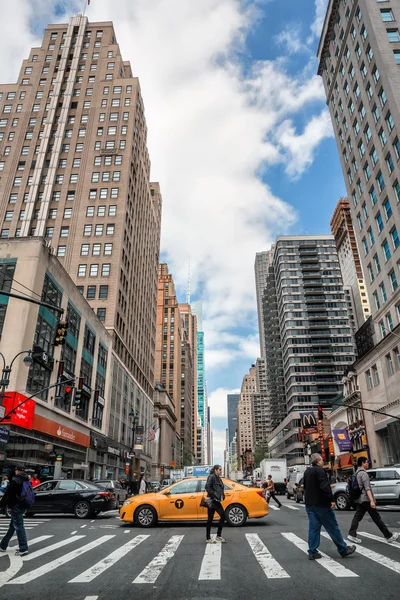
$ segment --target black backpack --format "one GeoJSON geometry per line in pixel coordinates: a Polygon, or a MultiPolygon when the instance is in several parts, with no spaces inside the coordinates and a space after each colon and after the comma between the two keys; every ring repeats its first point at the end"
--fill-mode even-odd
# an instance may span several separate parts
{"type": "Polygon", "coordinates": [[[362,490],[361,489],[359,485],[357,477],[357,473],[356,473],[351,476],[347,486],[347,491],[350,498],[353,501],[357,500],[361,495],[362,490]]]}

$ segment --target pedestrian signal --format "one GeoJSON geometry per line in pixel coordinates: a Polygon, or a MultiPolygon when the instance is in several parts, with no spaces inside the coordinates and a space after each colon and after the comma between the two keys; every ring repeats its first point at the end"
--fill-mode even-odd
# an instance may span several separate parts
{"type": "Polygon", "coordinates": [[[324,419],[323,410],[323,409],[320,405],[318,408],[318,420],[322,421],[324,419]]]}

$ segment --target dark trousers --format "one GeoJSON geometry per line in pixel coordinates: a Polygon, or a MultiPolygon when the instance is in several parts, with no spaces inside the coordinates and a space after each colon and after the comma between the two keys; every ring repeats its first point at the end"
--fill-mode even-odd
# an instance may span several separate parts
{"type": "Polygon", "coordinates": [[[1,541],[0,544],[1,549],[6,550],[9,542],[16,531],[19,544],[19,551],[27,551],[28,547],[27,538],[23,520],[25,509],[18,506],[11,506],[11,518],[8,530],[6,534],[1,541]]]}
{"type": "Polygon", "coordinates": [[[354,515],[350,526],[349,535],[356,537],[358,526],[367,511],[374,522],[383,534],[386,539],[389,539],[392,535],[384,523],[379,513],[376,509],[371,507],[369,502],[356,503],[356,511],[354,515]]]}
{"type": "Polygon", "coordinates": [[[281,507],[282,505],[278,499],[276,497],[276,493],[274,492],[270,492],[268,493],[267,494],[267,503],[269,504],[271,497],[277,503],[278,507],[281,507]]]}
{"type": "Polygon", "coordinates": [[[309,534],[308,539],[309,549],[308,551],[310,556],[316,555],[320,542],[320,537],[321,527],[323,526],[337,547],[339,554],[343,555],[347,549],[347,545],[343,538],[337,522],[335,514],[331,507],[311,506],[306,504],[306,509],[309,520],[309,534]]]}
{"type": "Polygon", "coordinates": [[[217,512],[220,517],[219,524],[218,522],[217,536],[221,536],[223,527],[225,520],[225,513],[221,503],[216,501],[212,501],[210,508],[208,508],[208,518],[206,528],[206,539],[210,539],[211,535],[211,528],[215,512],[217,512]]]}

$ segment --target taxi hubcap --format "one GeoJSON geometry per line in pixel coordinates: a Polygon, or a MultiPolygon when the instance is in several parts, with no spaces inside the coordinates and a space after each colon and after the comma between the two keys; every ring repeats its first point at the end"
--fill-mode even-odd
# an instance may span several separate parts
{"type": "Polygon", "coordinates": [[[148,509],[144,509],[139,512],[138,517],[140,524],[145,525],[149,525],[153,520],[153,516],[152,512],[148,509]]]}
{"type": "Polygon", "coordinates": [[[238,507],[234,507],[236,508],[232,508],[229,512],[229,517],[231,522],[237,524],[243,521],[244,516],[243,511],[243,510],[238,507]]]}
{"type": "Polygon", "coordinates": [[[342,496],[338,496],[336,500],[337,506],[340,508],[345,508],[347,503],[346,499],[342,496]]]}

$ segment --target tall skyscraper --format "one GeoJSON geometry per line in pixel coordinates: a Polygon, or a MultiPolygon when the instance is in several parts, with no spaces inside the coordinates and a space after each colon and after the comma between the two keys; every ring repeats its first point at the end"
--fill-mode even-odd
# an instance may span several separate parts
{"type": "Polygon", "coordinates": [[[265,359],[266,349],[266,339],[264,327],[263,312],[263,307],[262,300],[267,281],[268,270],[270,263],[270,252],[268,251],[256,253],[256,255],[254,267],[255,271],[256,293],[258,318],[259,327],[260,347],[261,357],[265,359]]]}
{"type": "Polygon", "coordinates": [[[287,415],[271,433],[269,440],[269,450],[276,456],[288,455],[288,464],[303,461],[303,448],[298,436],[299,411],[316,409],[319,404],[329,408],[342,390],[342,381],[345,370],[354,360],[354,345],[335,241],[331,235],[310,236],[281,236],[277,238],[273,259],[273,266],[276,282],[277,313],[279,317],[279,324],[287,415]]]}
{"type": "Polygon", "coordinates": [[[335,239],[345,292],[348,297],[349,313],[351,319],[354,332],[360,328],[370,315],[370,310],[368,297],[355,236],[353,224],[350,211],[350,205],[347,198],[341,198],[337,204],[331,220],[331,230],[335,239]]]}
{"type": "Polygon", "coordinates": [[[207,442],[208,438],[207,425],[207,405],[206,382],[205,373],[204,350],[204,337],[203,324],[202,301],[194,301],[191,305],[192,313],[197,317],[197,413],[201,427],[203,431],[201,436],[203,445],[201,460],[198,453],[198,460],[204,463],[207,459],[208,453],[207,442]]]}
{"type": "Polygon", "coordinates": [[[161,196],[158,184],[150,182],[150,162],[146,142],[147,132],[143,101],[138,78],[133,76],[130,62],[123,61],[112,22],[89,23],[86,17],[77,14],[68,24],[50,25],[45,31],[41,47],[33,48],[23,63],[16,84],[0,85],[0,140],[1,144],[0,215],[0,238],[44,236],[69,274],[113,337],[113,349],[147,395],[152,396],[154,380],[156,303],[161,211],[161,196]]]}
{"type": "Polygon", "coordinates": [[[236,433],[237,423],[237,406],[240,398],[240,394],[227,394],[227,407],[228,429],[228,448],[234,437],[236,433]]]}
{"type": "Polygon", "coordinates": [[[256,391],[256,369],[253,365],[244,377],[242,383],[239,401],[237,408],[237,438],[238,462],[245,468],[250,467],[251,451],[254,451],[253,420],[253,395],[256,391]]]}
{"type": "Polygon", "coordinates": [[[179,307],[181,316],[184,322],[184,326],[187,333],[191,351],[192,375],[192,412],[191,416],[192,430],[192,448],[193,456],[196,456],[197,449],[196,446],[197,424],[197,317],[192,312],[190,304],[180,304],[179,307]]]}
{"type": "MultiPolygon", "coordinates": [[[[400,72],[400,36],[398,25],[400,18],[400,2],[396,1],[359,0],[353,3],[336,0],[329,1],[318,50],[319,67],[318,72],[322,77],[344,176],[357,242],[371,306],[372,317],[357,333],[358,362],[353,366],[357,374],[363,404],[376,408],[393,407],[396,412],[389,414],[400,414],[396,404],[398,396],[396,381],[398,377],[398,337],[391,333],[400,323],[399,254],[400,213],[398,209],[400,198],[400,72]]],[[[400,425],[379,419],[370,413],[364,415],[367,428],[370,453],[377,465],[396,462],[400,425]]]]}
{"type": "Polygon", "coordinates": [[[268,437],[272,430],[271,417],[271,411],[270,400],[267,386],[266,361],[262,359],[258,358],[256,362],[256,390],[253,396],[253,405],[252,409],[253,421],[253,426],[254,446],[266,446],[268,437]]]}

